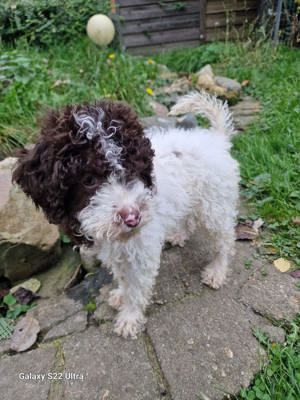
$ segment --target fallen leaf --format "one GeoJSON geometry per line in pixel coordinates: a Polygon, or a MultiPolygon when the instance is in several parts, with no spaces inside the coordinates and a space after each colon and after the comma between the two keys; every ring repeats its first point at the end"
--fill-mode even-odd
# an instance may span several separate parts
{"type": "Polygon", "coordinates": [[[235,228],[236,236],[236,240],[252,240],[256,238],[258,236],[257,231],[255,231],[252,227],[242,224],[239,223],[235,228]]]}
{"type": "Polygon", "coordinates": [[[29,290],[34,293],[35,293],[39,290],[41,286],[41,282],[37,279],[36,278],[32,278],[19,284],[10,289],[10,293],[14,294],[17,290],[21,287],[25,289],[29,290]]]}
{"type": "Polygon", "coordinates": [[[279,258],[275,260],[274,259],[273,263],[276,268],[281,272],[286,272],[290,269],[291,265],[291,263],[287,260],[283,258],[279,258]]]}
{"type": "Polygon", "coordinates": [[[35,343],[37,339],[37,335],[40,330],[39,322],[35,318],[28,316],[21,318],[15,327],[11,341],[10,345],[10,349],[18,352],[22,352],[28,349],[35,343]]]}
{"type": "Polygon", "coordinates": [[[79,264],[71,277],[67,283],[65,284],[64,289],[65,290],[66,290],[74,286],[78,283],[79,283],[81,279],[83,276],[83,269],[81,264],[79,264]]]}
{"type": "Polygon", "coordinates": [[[264,221],[260,218],[254,221],[252,220],[246,220],[237,224],[235,228],[236,236],[236,240],[254,240],[259,235],[259,231],[260,227],[264,224],[264,221]]]}
{"type": "Polygon", "coordinates": [[[300,279],[300,269],[298,269],[294,271],[289,274],[293,277],[293,278],[300,279]]]}
{"type": "Polygon", "coordinates": [[[22,287],[20,287],[14,292],[14,296],[20,304],[25,305],[29,304],[29,303],[35,299],[39,298],[40,296],[37,295],[30,290],[26,289],[22,287]]]}

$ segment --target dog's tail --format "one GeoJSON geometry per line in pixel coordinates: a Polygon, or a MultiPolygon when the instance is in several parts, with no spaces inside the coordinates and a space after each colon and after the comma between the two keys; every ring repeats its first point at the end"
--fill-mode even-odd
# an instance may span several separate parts
{"type": "Polygon", "coordinates": [[[178,102],[174,105],[168,115],[174,115],[190,113],[199,114],[204,117],[208,118],[210,124],[213,130],[225,135],[229,137],[235,133],[234,128],[232,117],[230,112],[228,106],[227,102],[224,103],[220,100],[204,91],[199,92],[193,92],[187,95],[180,98],[178,102]]]}

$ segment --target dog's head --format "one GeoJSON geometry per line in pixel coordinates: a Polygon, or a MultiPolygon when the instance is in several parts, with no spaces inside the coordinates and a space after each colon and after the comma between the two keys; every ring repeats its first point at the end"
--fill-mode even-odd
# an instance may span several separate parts
{"type": "Polygon", "coordinates": [[[42,208],[49,221],[60,226],[77,244],[91,242],[105,238],[120,238],[129,234],[140,227],[149,219],[153,184],[153,152],[149,139],[144,136],[142,127],[130,107],[121,102],[100,101],[93,105],[67,106],[59,111],[50,111],[44,119],[39,139],[34,148],[22,150],[12,178],[32,199],[37,206],[42,208]]]}

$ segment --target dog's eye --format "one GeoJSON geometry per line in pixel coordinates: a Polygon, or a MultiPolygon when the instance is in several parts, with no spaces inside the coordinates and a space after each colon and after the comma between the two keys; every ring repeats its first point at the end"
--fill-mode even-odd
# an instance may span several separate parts
{"type": "Polygon", "coordinates": [[[96,176],[92,175],[88,175],[86,176],[85,176],[82,182],[84,186],[89,187],[87,188],[94,187],[98,182],[98,180],[96,176]]]}

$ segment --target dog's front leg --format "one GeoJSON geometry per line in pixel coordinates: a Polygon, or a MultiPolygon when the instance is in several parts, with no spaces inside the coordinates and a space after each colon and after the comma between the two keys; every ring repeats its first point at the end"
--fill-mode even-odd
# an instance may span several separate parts
{"type": "Polygon", "coordinates": [[[113,268],[114,275],[118,282],[119,287],[112,292],[110,297],[109,304],[117,308],[119,312],[117,316],[114,330],[117,334],[126,338],[136,338],[138,333],[143,330],[146,319],[144,314],[145,310],[151,299],[152,289],[155,282],[155,278],[158,272],[160,261],[161,245],[157,243],[157,246],[151,246],[152,252],[149,251],[149,247],[142,250],[139,248],[135,253],[128,256],[119,263],[115,264],[113,268]]]}

